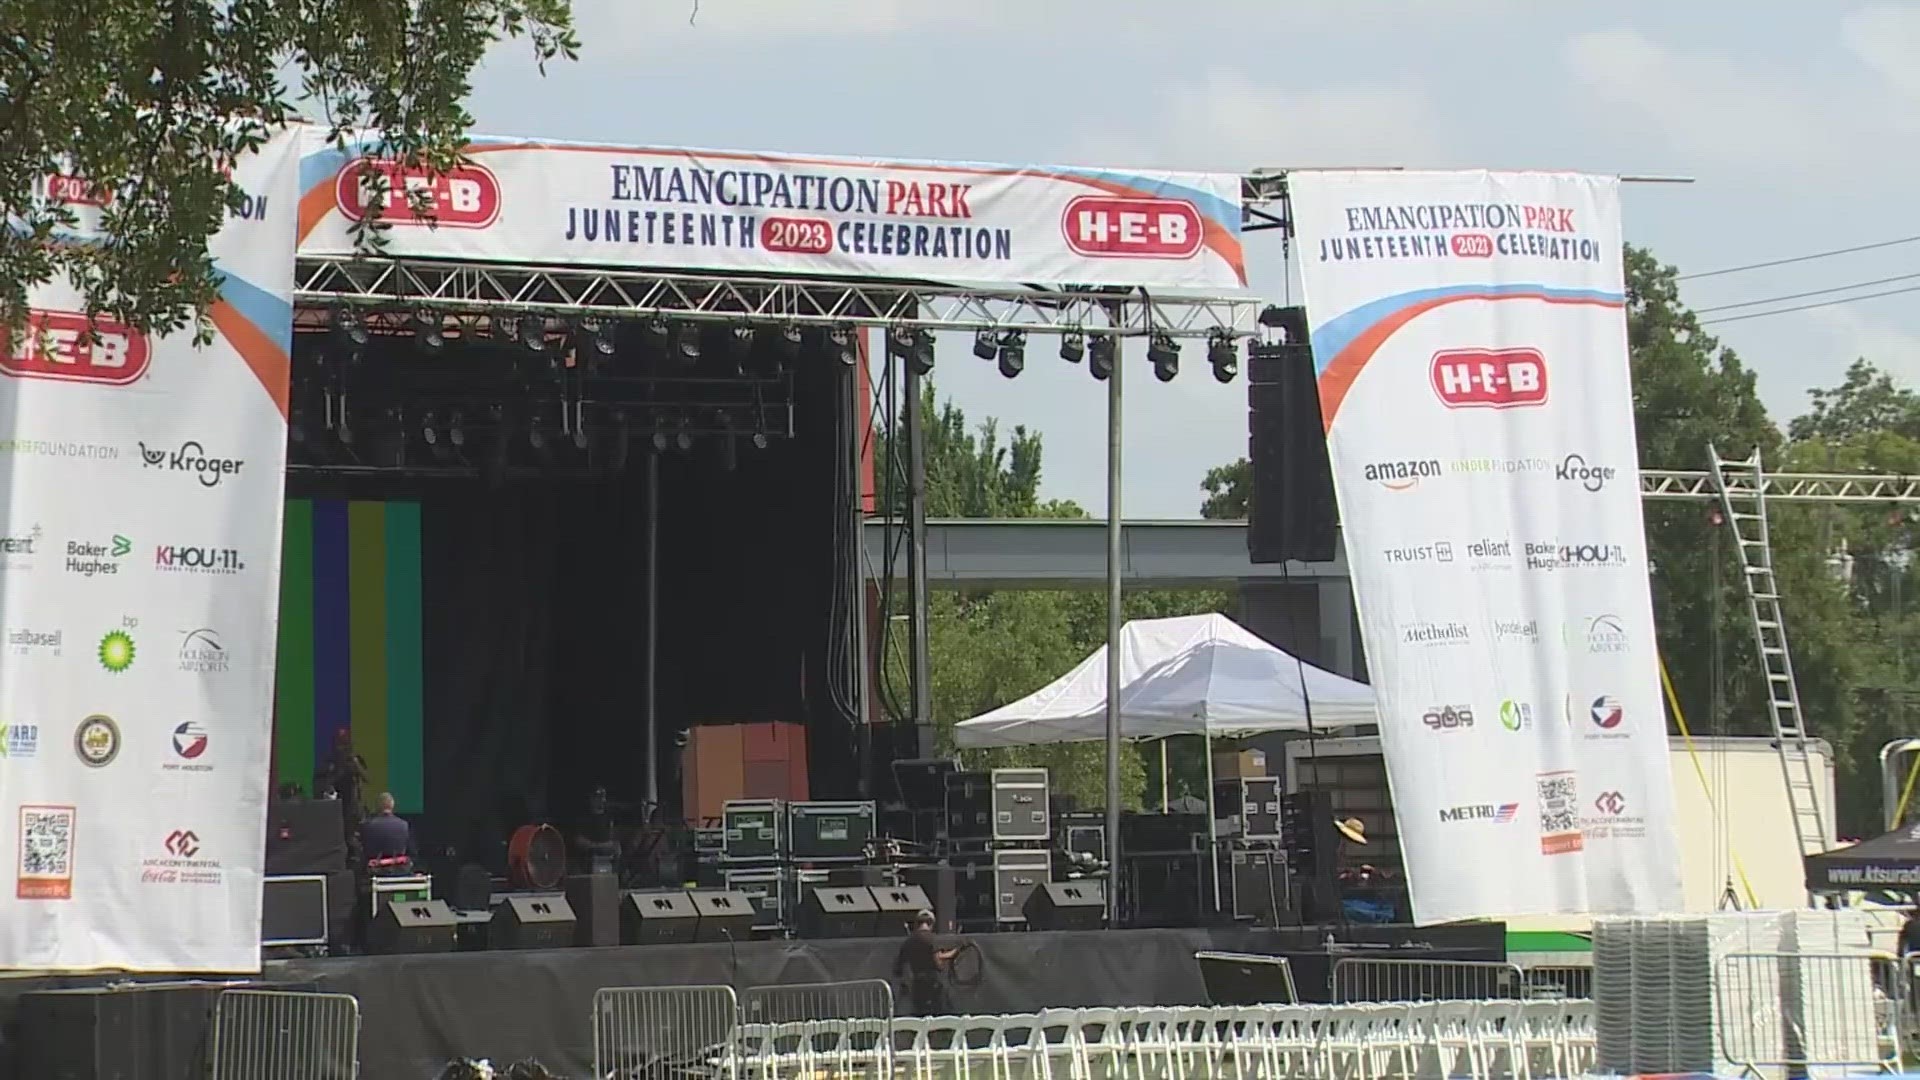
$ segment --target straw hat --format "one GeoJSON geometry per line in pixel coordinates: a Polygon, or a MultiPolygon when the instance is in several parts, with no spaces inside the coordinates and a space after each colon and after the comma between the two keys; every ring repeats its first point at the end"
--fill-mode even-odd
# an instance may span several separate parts
{"type": "Polygon", "coordinates": [[[1356,844],[1363,845],[1367,843],[1364,824],[1359,818],[1348,818],[1343,820],[1336,820],[1335,825],[1336,830],[1349,841],[1356,844]]]}

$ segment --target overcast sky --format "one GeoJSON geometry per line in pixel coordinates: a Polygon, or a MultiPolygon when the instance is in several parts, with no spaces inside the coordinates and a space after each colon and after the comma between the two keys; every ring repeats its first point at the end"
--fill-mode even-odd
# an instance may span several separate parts
{"type": "MultiPolygon", "coordinates": [[[[876,156],[1216,169],[1364,165],[1544,168],[1693,176],[1696,185],[1632,187],[1625,198],[1627,236],[1690,273],[1920,235],[1913,180],[1920,155],[1920,3],[1460,0],[702,0],[624,0],[575,0],[584,57],[540,79],[519,48],[499,51],[478,76],[473,108],[483,132],[569,139],[876,156]]],[[[1138,356],[1128,369],[1123,507],[1129,517],[1196,517],[1205,469],[1245,454],[1245,384],[1216,385],[1191,344],[1180,379],[1159,385],[1138,356]]],[[[1803,411],[1806,388],[1834,383],[1861,354],[1908,381],[1920,380],[1920,292],[1722,324],[1713,328],[1759,372],[1761,392],[1777,421],[1803,411]]],[[[1022,377],[1009,383],[959,341],[944,341],[934,379],[973,418],[995,417],[1045,433],[1045,494],[1104,510],[1104,390],[1036,341],[1022,377]]],[[[1920,243],[1689,282],[1685,298],[1700,309],[1913,274],[1912,279],[1781,302],[1782,307],[1920,284],[1920,243]]],[[[1281,245],[1268,234],[1249,243],[1254,288],[1278,300],[1287,281],[1281,245]]]]}

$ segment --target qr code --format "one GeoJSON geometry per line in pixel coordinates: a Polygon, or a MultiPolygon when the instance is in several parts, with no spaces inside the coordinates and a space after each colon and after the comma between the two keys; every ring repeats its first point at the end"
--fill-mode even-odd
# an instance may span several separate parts
{"type": "Polygon", "coordinates": [[[71,891],[75,812],[71,807],[41,806],[22,806],[20,812],[20,833],[18,877],[18,896],[23,899],[64,899],[70,897],[71,891]]]}
{"type": "Polygon", "coordinates": [[[1548,836],[1579,831],[1576,775],[1571,772],[1557,772],[1537,775],[1537,798],[1541,833],[1548,836]]]}

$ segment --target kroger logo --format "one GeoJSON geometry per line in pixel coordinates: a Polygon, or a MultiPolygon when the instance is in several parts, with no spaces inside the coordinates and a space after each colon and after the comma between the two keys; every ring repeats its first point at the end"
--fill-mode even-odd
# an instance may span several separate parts
{"type": "Polygon", "coordinates": [[[181,444],[179,449],[170,451],[163,448],[151,449],[143,442],[138,444],[145,467],[195,475],[203,487],[211,488],[219,485],[222,480],[239,472],[243,464],[241,459],[220,457],[207,454],[199,442],[190,440],[181,444]]]}
{"type": "Polygon", "coordinates": [[[1589,492],[1599,492],[1610,482],[1616,478],[1617,470],[1612,467],[1590,464],[1580,454],[1569,454],[1555,470],[1556,480],[1575,482],[1589,492]]]}

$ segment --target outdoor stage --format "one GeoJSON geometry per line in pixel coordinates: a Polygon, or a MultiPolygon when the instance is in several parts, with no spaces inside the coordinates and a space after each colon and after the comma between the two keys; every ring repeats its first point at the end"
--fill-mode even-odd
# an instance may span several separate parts
{"type": "MultiPolygon", "coordinates": [[[[360,1003],[362,1076],[369,1080],[412,1080],[434,1076],[451,1057],[486,1058],[499,1065],[533,1057],[565,1077],[591,1074],[590,1020],[594,993],[600,988],[655,985],[733,985],[738,991],[757,986],[892,978],[899,938],[872,938],[443,954],[297,960],[267,963],[261,981],[282,987],[353,995],[360,1003]]],[[[1325,927],[1273,930],[1232,928],[988,934],[964,939],[979,951],[957,962],[961,984],[949,991],[956,1014],[1029,1013],[1043,1008],[1203,1004],[1209,1000],[1195,952],[1209,950],[1289,955],[1302,998],[1325,1000],[1330,984],[1325,927]]],[[[1489,959],[1504,955],[1504,925],[1490,923],[1416,930],[1408,927],[1357,927],[1334,931],[1344,943],[1396,946],[1412,941],[1430,946],[1409,954],[1424,959],[1489,959]]],[[[0,990],[7,1020],[0,1080],[28,1080],[21,1068],[37,1039],[72,1038],[70,1030],[20,1023],[19,996],[43,990],[103,985],[97,978],[20,979],[0,990]]],[[[186,1030],[197,1020],[204,1030],[204,1005],[170,1012],[165,1039],[153,1026],[119,1027],[113,1037],[154,1047],[200,1047],[205,1037],[186,1030]]]]}

